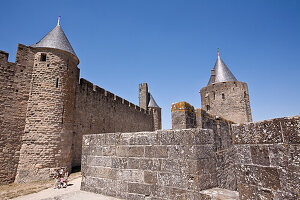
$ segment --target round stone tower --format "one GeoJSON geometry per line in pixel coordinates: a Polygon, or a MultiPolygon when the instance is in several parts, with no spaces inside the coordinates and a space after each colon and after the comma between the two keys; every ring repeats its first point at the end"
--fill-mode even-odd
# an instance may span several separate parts
{"type": "Polygon", "coordinates": [[[206,110],[207,112],[224,118],[232,121],[236,123],[243,123],[252,121],[252,116],[251,112],[249,96],[248,87],[246,83],[238,81],[220,57],[218,50],[218,57],[216,63],[214,67],[211,71],[211,76],[207,86],[202,88],[200,91],[201,99],[201,103],[202,109],[206,110]]]}
{"type": "Polygon", "coordinates": [[[26,117],[25,131],[20,152],[20,157],[15,182],[27,182],[35,180],[40,180],[47,179],[53,172],[56,167],[64,167],[71,168],[73,129],[75,94],[76,84],[78,84],[79,74],[79,69],[77,66],[79,61],[73,49],[63,31],[60,25],[60,20],[58,20],[58,24],[41,40],[37,43],[31,46],[35,53],[33,70],[26,117]]]}

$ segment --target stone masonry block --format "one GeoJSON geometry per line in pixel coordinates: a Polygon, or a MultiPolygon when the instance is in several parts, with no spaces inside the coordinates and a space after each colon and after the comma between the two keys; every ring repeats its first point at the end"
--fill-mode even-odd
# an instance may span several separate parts
{"type": "Polygon", "coordinates": [[[144,171],[140,170],[126,169],[128,170],[119,170],[117,176],[119,180],[124,181],[132,182],[143,183],[144,181],[144,171]]]}
{"type": "Polygon", "coordinates": [[[281,126],[281,119],[273,119],[271,120],[266,120],[264,121],[245,124],[239,125],[234,125],[232,126],[233,136],[233,143],[236,144],[264,144],[281,143],[283,142],[281,126]]]}
{"type": "Polygon", "coordinates": [[[143,157],[144,155],[144,146],[117,146],[116,151],[116,155],[120,157],[143,157]]]}
{"type": "Polygon", "coordinates": [[[235,164],[241,164],[243,165],[252,164],[251,155],[250,145],[235,145],[233,151],[234,149],[234,160],[235,164]]]}
{"type": "Polygon", "coordinates": [[[181,160],[175,159],[162,159],[161,170],[167,172],[176,173],[180,173],[181,171],[181,160]]]}
{"type": "Polygon", "coordinates": [[[151,192],[151,185],[147,184],[137,183],[128,183],[128,193],[132,193],[145,195],[146,196],[150,196],[151,192]]]}
{"type": "Polygon", "coordinates": [[[288,164],[288,149],[287,145],[279,144],[269,145],[270,164],[273,166],[286,167],[288,164]]]}
{"type": "Polygon", "coordinates": [[[145,157],[154,158],[164,158],[168,157],[168,149],[166,145],[164,146],[145,146],[145,157]]]}
{"type": "Polygon", "coordinates": [[[149,171],[144,171],[144,179],[145,183],[150,184],[157,184],[157,172],[149,171]]]}
{"type": "Polygon", "coordinates": [[[152,170],[154,171],[161,170],[161,160],[157,159],[150,159],[144,158],[146,159],[139,159],[139,169],[146,170],[152,170]]]}
{"type": "Polygon", "coordinates": [[[112,156],[116,155],[116,147],[114,146],[103,146],[102,148],[103,156],[112,156]]]}
{"type": "Polygon", "coordinates": [[[169,158],[177,159],[178,158],[182,158],[196,160],[206,158],[210,158],[215,156],[215,149],[214,145],[209,144],[207,145],[193,145],[195,146],[189,145],[177,145],[169,146],[168,148],[169,158]]]}
{"type": "Polygon", "coordinates": [[[88,167],[86,173],[87,176],[90,176],[99,178],[103,178],[116,180],[117,178],[118,170],[110,168],[102,167],[88,167]]]}
{"type": "Polygon", "coordinates": [[[169,173],[159,172],[158,175],[158,185],[173,187],[182,188],[187,188],[188,184],[188,179],[186,175],[180,174],[169,173]]]}
{"type": "Polygon", "coordinates": [[[264,188],[276,190],[280,189],[281,187],[279,176],[279,172],[278,172],[277,168],[271,167],[265,167],[250,165],[241,165],[237,167],[237,172],[238,182],[241,183],[245,184],[256,185],[264,188]]]}
{"type": "Polygon", "coordinates": [[[281,121],[281,125],[283,132],[284,141],[285,143],[294,144],[300,144],[300,116],[296,116],[294,117],[286,118],[282,118],[281,121]]]}
{"type": "Polygon", "coordinates": [[[250,146],[251,154],[251,156],[253,164],[264,165],[264,166],[268,166],[270,165],[269,150],[268,146],[258,145],[254,145],[256,146],[250,146]]]}
{"type": "Polygon", "coordinates": [[[112,168],[125,169],[128,167],[128,158],[124,158],[112,157],[111,159],[112,163],[110,164],[112,164],[112,168]]]}
{"type": "Polygon", "coordinates": [[[92,157],[94,156],[88,156],[87,158],[87,162],[88,166],[99,166],[108,167],[112,167],[112,158],[110,157],[98,156],[92,157]]]}

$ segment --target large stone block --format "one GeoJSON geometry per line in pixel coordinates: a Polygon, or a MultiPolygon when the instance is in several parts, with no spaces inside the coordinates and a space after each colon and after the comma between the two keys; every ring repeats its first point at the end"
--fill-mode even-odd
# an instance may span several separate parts
{"type": "Polygon", "coordinates": [[[250,146],[251,153],[251,157],[253,164],[264,165],[264,166],[268,166],[270,165],[269,150],[268,146],[256,145],[254,146],[250,146]]]}
{"type": "Polygon", "coordinates": [[[154,158],[167,158],[168,156],[168,149],[166,145],[162,146],[145,146],[145,157],[154,158]]]}
{"type": "Polygon", "coordinates": [[[281,121],[281,125],[283,133],[284,141],[285,143],[294,144],[300,144],[300,116],[294,116],[296,117],[284,118],[281,121]]]}
{"type": "Polygon", "coordinates": [[[143,157],[144,155],[144,146],[117,146],[116,149],[116,155],[120,157],[143,157]]]}
{"type": "Polygon", "coordinates": [[[266,120],[264,121],[245,124],[239,125],[233,125],[232,127],[233,139],[233,143],[236,144],[266,144],[281,143],[283,142],[281,124],[281,120],[279,119],[274,119],[270,120],[266,120]]]}

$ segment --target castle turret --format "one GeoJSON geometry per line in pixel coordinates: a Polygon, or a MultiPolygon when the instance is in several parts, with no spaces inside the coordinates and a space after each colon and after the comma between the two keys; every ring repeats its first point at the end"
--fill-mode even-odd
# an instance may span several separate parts
{"type": "Polygon", "coordinates": [[[224,118],[232,121],[236,123],[243,123],[252,121],[252,116],[251,112],[249,96],[248,87],[246,83],[238,81],[233,74],[226,65],[221,58],[218,50],[218,55],[216,63],[214,67],[211,71],[211,76],[209,80],[208,85],[200,90],[201,97],[201,101],[202,109],[206,110],[209,113],[220,116],[224,118]]]}
{"type": "Polygon", "coordinates": [[[162,128],[161,125],[161,108],[159,107],[151,94],[150,92],[149,95],[149,101],[148,108],[151,112],[152,110],[153,116],[153,120],[154,130],[160,130],[162,128]]]}
{"type": "Polygon", "coordinates": [[[27,108],[25,129],[20,152],[20,158],[15,182],[25,182],[49,178],[49,175],[58,167],[66,167],[71,168],[72,148],[74,117],[75,90],[79,77],[79,70],[77,66],[79,61],[74,51],[60,25],[60,18],[57,25],[44,37],[37,43],[31,46],[34,52],[34,60],[29,98],[27,108]]]}

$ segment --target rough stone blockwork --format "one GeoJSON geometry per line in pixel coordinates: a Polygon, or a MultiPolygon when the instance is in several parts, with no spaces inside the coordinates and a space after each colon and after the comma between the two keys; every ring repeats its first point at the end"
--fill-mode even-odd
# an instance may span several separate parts
{"type": "Polygon", "coordinates": [[[235,148],[235,161],[238,183],[238,189],[240,196],[240,200],[261,199],[271,199],[294,200],[300,198],[300,116],[275,119],[241,125],[233,125],[233,141],[235,148]]]}
{"type": "Polygon", "coordinates": [[[186,102],[180,102],[172,104],[172,129],[197,128],[212,129],[214,133],[213,138],[216,152],[216,156],[214,158],[216,162],[217,176],[218,187],[227,189],[232,190],[237,190],[236,182],[234,162],[233,158],[234,150],[232,142],[231,127],[232,122],[223,118],[210,114],[208,114],[205,110],[201,109],[196,109],[192,106],[186,102]]]}
{"type": "Polygon", "coordinates": [[[23,133],[25,124],[25,120],[28,96],[28,92],[30,85],[32,66],[32,62],[30,58],[32,54],[31,50],[25,46],[19,44],[15,63],[8,62],[8,53],[0,51],[0,127],[0,185],[9,183],[14,181],[18,164],[20,154],[21,140],[23,133]]]}
{"type": "Polygon", "coordinates": [[[126,132],[149,131],[154,131],[153,122],[153,116],[151,112],[131,103],[124,99],[91,83],[84,79],[80,79],[80,83],[76,89],[75,116],[73,146],[73,157],[72,166],[80,166],[81,162],[82,142],[82,136],[86,134],[92,134],[116,132],[126,132]]]}
{"type": "Polygon", "coordinates": [[[115,133],[91,135],[87,135],[83,136],[82,175],[82,190],[94,192],[125,199],[204,199],[200,191],[218,186],[217,185],[216,175],[217,177],[215,158],[214,160],[215,151],[213,130],[195,129],[188,130],[170,130],[151,132],[129,133],[115,133]]]}

